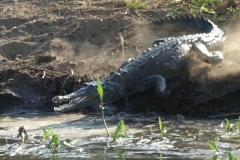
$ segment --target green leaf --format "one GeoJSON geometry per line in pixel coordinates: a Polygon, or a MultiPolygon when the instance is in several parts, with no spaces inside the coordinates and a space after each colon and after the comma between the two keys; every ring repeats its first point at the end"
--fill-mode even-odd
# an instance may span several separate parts
{"type": "Polygon", "coordinates": [[[53,141],[53,139],[51,139],[51,140],[47,146],[48,149],[51,149],[51,145],[53,141]]]}
{"type": "Polygon", "coordinates": [[[233,156],[230,151],[227,152],[229,160],[233,160],[233,156]]]}
{"type": "Polygon", "coordinates": [[[184,142],[186,138],[186,136],[184,135],[182,135],[181,138],[184,142]]]}
{"type": "Polygon", "coordinates": [[[217,135],[214,139],[214,141],[219,141],[219,137],[217,135]]]}
{"type": "Polygon", "coordinates": [[[209,141],[208,143],[211,148],[212,149],[216,152],[220,152],[219,151],[214,141],[209,141]]]}
{"type": "Polygon", "coordinates": [[[68,143],[72,142],[71,141],[71,140],[67,138],[65,141],[68,143]]]}
{"type": "Polygon", "coordinates": [[[114,143],[119,136],[124,122],[123,123],[123,119],[121,119],[118,123],[115,131],[113,137],[113,141],[114,143]]]}
{"type": "Polygon", "coordinates": [[[122,126],[121,130],[122,130],[125,137],[129,136],[127,135],[125,123],[123,119],[122,120],[122,126]]]}
{"type": "Polygon", "coordinates": [[[229,160],[238,160],[238,157],[231,155],[233,154],[229,151],[227,152],[229,160]]]}
{"type": "Polygon", "coordinates": [[[158,120],[160,130],[164,129],[163,128],[162,125],[161,117],[159,115],[159,122],[158,120]]]}
{"type": "Polygon", "coordinates": [[[231,125],[228,119],[226,118],[223,120],[226,122],[225,131],[228,132],[230,131],[231,127],[231,125]]]}
{"type": "Polygon", "coordinates": [[[103,96],[104,92],[103,94],[103,89],[100,82],[99,77],[97,80],[97,89],[101,103],[101,105],[103,100],[103,96]]]}
{"type": "Polygon", "coordinates": [[[57,154],[58,152],[58,148],[54,148],[52,152],[53,154],[57,154]]]}
{"type": "Polygon", "coordinates": [[[44,132],[44,134],[47,132],[45,128],[46,127],[42,127],[42,128],[44,132]]]}
{"type": "Polygon", "coordinates": [[[166,126],[165,126],[162,132],[164,135],[165,136],[167,132],[166,126]]]}
{"type": "Polygon", "coordinates": [[[44,139],[53,134],[53,130],[52,132],[53,128],[52,126],[50,129],[46,130],[45,127],[42,127],[42,128],[44,132],[43,139],[44,139]]]}
{"type": "Polygon", "coordinates": [[[52,140],[54,143],[56,147],[58,147],[60,143],[58,136],[59,135],[54,134],[53,136],[52,134],[52,140]]]}
{"type": "Polygon", "coordinates": [[[217,160],[217,155],[213,155],[211,158],[211,160],[217,160]]]}
{"type": "Polygon", "coordinates": [[[235,122],[233,126],[231,128],[232,131],[234,131],[240,128],[240,121],[236,121],[238,122],[235,122]]]}

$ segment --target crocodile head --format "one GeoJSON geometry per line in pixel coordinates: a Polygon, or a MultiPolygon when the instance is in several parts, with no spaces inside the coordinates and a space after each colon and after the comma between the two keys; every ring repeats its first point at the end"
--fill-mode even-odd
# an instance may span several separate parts
{"type": "MultiPolygon", "coordinates": [[[[52,101],[57,105],[59,106],[55,106],[54,109],[57,112],[63,112],[86,106],[97,104],[100,104],[100,99],[97,90],[97,82],[95,81],[90,82],[84,83],[80,89],[74,92],[67,95],[60,96],[56,96],[52,98],[52,101]]],[[[114,92],[114,87],[110,84],[106,83],[102,84],[102,85],[104,92],[104,103],[112,102],[118,98],[119,98],[119,92],[114,92]]]]}

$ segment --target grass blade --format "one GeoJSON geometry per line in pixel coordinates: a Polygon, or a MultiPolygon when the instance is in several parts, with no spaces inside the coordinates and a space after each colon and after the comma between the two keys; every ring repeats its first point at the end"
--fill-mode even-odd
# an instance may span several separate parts
{"type": "Polygon", "coordinates": [[[46,131],[45,127],[42,127],[42,128],[44,132],[45,135],[47,131],[46,131]]]}
{"type": "Polygon", "coordinates": [[[160,115],[159,118],[159,122],[158,120],[160,130],[162,131],[163,127],[162,126],[162,121],[160,115]]]}
{"type": "Polygon", "coordinates": [[[228,132],[230,131],[231,125],[228,119],[226,118],[223,120],[226,122],[225,131],[228,132]]]}
{"type": "Polygon", "coordinates": [[[220,152],[219,151],[214,141],[209,141],[208,143],[211,148],[212,149],[216,152],[220,152]]]}
{"type": "Polygon", "coordinates": [[[238,160],[238,159],[235,155],[234,157],[230,151],[227,152],[229,160],[238,160]]]}
{"type": "Polygon", "coordinates": [[[116,140],[119,136],[121,132],[121,130],[123,126],[124,122],[123,123],[123,119],[122,119],[118,122],[117,127],[114,133],[113,138],[113,142],[117,141],[116,140]]]}
{"type": "Polygon", "coordinates": [[[159,160],[160,160],[164,159],[162,157],[162,152],[159,157],[159,160]]]}
{"type": "Polygon", "coordinates": [[[48,149],[51,149],[51,145],[53,141],[53,139],[51,139],[51,140],[47,146],[48,149]]]}
{"type": "Polygon", "coordinates": [[[128,136],[126,130],[126,128],[124,120],[122,118],[122,126],[121,130],[123,131],[123,134],[126,138],[128,136]]]}

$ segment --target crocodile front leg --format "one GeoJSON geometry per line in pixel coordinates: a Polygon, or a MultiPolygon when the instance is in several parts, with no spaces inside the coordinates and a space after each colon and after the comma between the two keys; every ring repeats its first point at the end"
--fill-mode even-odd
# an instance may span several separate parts
{"type": "Polygon", "coordinates": [[[205,45],[201,43],[195,43],[194,46],[194,48],[196,52],[197,53],[199,58],[204,61],[204,62],[209,63],[214,65],[219,63],[223,61],[222,60],[224,59],[223,53],[219,51],[215,51],[209,52],[205,45]]]}
{"type": "Polygon", "coordinates": [[[166,83],[165,78],[160,75],[154,75],[138,80],[135,85],[133,89],[133,91],[134,93],[143,91],[152,87],[155,86],[155,91],[158,96],[161,97],[165,95],[165,91],[164,93],[166,87],[166,83]]]}

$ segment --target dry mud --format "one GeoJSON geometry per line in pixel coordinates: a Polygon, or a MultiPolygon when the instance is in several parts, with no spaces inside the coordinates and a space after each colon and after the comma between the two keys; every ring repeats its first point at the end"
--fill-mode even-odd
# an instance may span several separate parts
{"type": "MultiPolygon", "coordinates": [[[[161,9],[134,11],[127,8],[124,2],[116,1],[101,1],[35,0],[2,0],[0,6],[0,92],[0,113],[15,112],[32,112],[53,111],[53,106],[51,99],[54,95],[66,94],[78,89],[83,82],[94,80],[98,77],[105,77],[111,72],[116,71],[123,61],[127,59],[138,55],[148,48],[152,46],[152,42],[157,38],[174,36],[193,33],[194,31],[190,29],[178,27],[158,26],[148,23],[153,19],[158,19],[163,18],[169,14],[161,9]],[[124,40],[124,52],[122,47],[121,38],[124,40]],[[72,70],[74,71],[74,75],[68,78],[72,70]]],[[[168,83],[168,87],[175,86],[169,98],[158,98],[151,90],[128,97],[127,102],[124,100],[111,104],[119,108],[126,108],[130,112],[138,110],[143,111],[163,111],[174,114],[179,113],[189,115],[207,115],[224,113],[228,110],[230,113],[239,111],[240,74],[239,63],[240,58],[239,53],[239,40],[240,33],[239,26],[239,22],[237,20],[224,23],[229,30],[227,42],[223,50],[225,58],[223,66],[214,68],[197,60],[193,60],[192,67],[186,72],[189,76],[185,79],[172,80],[168,83]]]]}

